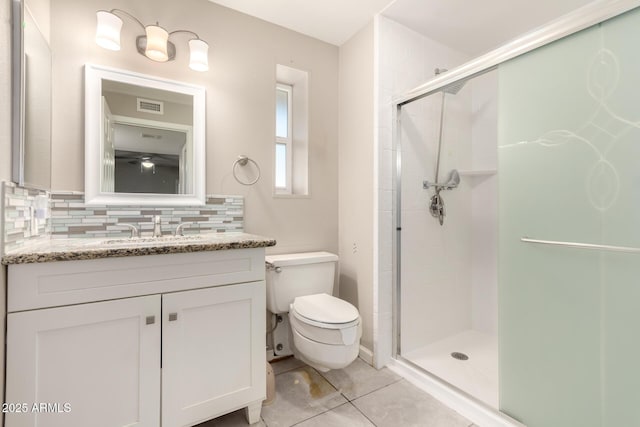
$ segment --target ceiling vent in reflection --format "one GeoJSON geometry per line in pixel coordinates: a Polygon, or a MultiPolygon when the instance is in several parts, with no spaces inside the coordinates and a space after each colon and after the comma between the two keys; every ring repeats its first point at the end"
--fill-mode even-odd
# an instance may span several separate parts
{"type": "Polygon", "coordinates": [[[160,101],[138,98],[137,99],[137,111],[161,115],[164,114],[164,102],[160,101]]]}
{"type": "Polygon", "coordinates": [[[162,139],[162,136],[160,135],[151,134],[145,133],[141,133],[141,137],[143,138],[154,139],[162,139]]]}

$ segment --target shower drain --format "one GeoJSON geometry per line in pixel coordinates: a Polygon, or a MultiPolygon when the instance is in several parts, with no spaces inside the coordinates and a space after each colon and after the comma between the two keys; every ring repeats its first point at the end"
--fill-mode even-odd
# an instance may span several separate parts
{"type": "Polygon", "coordinates": [[[468,360],[469,358],[466,354],[459,352],[454,352],[450,354],[454,359],[461,360],[468,360]]]}

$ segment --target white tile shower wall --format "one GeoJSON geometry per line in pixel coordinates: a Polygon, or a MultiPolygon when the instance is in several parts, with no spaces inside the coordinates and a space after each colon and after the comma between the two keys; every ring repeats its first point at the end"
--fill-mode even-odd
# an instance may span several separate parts
{"type": "MultiPolygon", "coordinates": [[[[429,200],[434,191],[422,189],[422,180],[434,181],[437,160],[441,105],[441,93],[419,100],[404,107],[401,117],[402,191],[402,240],[400,248],[402,255],[401,272],[402,288],[401,311],[402,351],[406,353],[448,336],[471,328],[471,183],[463,176],[459,185],[455,190],[441,192],[445,204],[446,214],[443,226],[429,212],[429,200]]],[[[467,88],[455,94],[446,94],[446,101],[438,182],[444,180],[451,169],[465,170],[471,167],[471,93],[467,88]]]]}
{"type": "Polygon", "coordinates": [[[25,188],[17,186],[13,183],[4,181],[2,185],[4,216],[4,226],[2,230],[2,246],[6,251],[36,239],[48,238],[48,233],[50,233],[50,221],[45,217],[46,213],[43,211],[36,212],[37,198],[42,198],[49,206],[49,192],[41,190],[25,188]],[[32,223],[36,221],[37,232],[32,231],[32,223]]]}
{"type": "Polygon", "coordinates": [[[374,348],[376,367],[385,366],[391,357],[392,327],[392,287],[390,282],[392,277],[392,239],[395,228],[393,222],[394,179],[393,175],[395,154],[392,138],[392,99],[432,78],[435,68],[452,68],[465,62],[469,57],[421,35],[383,16],[376,17],[376,50],[377,100],[378,110],[376,127],[378,136],[376,150],[378,161],[377,169],[378,173],[378,239],[378,254],[377,289],[373,291],[375,296],[374,307],[374,348]]]}
{"type": "MultiPolygon", "coordinates": [[[[472,205],[472,326],[474,330],[497,336],[498,319],[497,314],[497,201],[497,175],[484,175],[469,179],[473,186],[472,205]]],[[[474,170],[497,170],[497,100],[498,82],[497,71],[492,71],[471,81],[473,114],[472,133],[472,165],[474,170]]]]}

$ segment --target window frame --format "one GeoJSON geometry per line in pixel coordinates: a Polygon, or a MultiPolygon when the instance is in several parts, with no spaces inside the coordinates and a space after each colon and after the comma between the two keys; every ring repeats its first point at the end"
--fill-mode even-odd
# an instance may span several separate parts
{"type": "MultiPolygon", "coordinates": [[[[283,194],[292,195],[292,169],[293,137],[293,126],[292,101],[293,85],[281,83],[276,83],[276,89],[275,93],[277,94],[277,91],[282,91],[287,93],[287,137],[285,138],[277,136],[277,132],[275,132],[274,157],[274,184],[275,194],[283,194]],[[284,187],[277,186],[276,179],[278,170],[276,170],[277,166],[276,156],[277,150],[277,144],[281,144],[285,145],[286,150],[285,165],[286,183],[284,187]]],[[[277,111],[276,113],[276,129],[277,127],[277,111]]],[[[277,108],[277,100],[276,102],[276,110],[277,108]]]]}

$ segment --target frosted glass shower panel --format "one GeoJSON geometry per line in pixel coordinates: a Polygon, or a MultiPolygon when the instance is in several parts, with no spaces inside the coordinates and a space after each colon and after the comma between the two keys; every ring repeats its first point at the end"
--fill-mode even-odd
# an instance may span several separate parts
{"type": "Polygon", "coordinates": [[[522,237],[560,242],[575,242],[640,248],[640,186],[640,60],[637,42],[640,38],[640,11],[634,10],[499,66],[499,157],[500,242],[499,247],[500,409],[532,427],[607,427],[640,425],[640,374],[635,357],[640,351],[640,255],[598,250],[577,249],[561,245],[543,245],[521,242],[522,237]]]}

